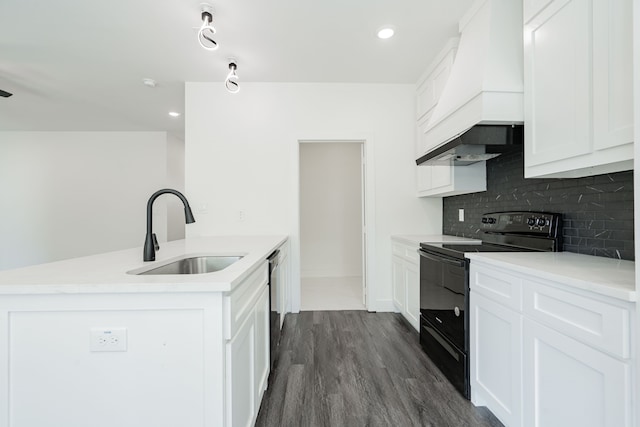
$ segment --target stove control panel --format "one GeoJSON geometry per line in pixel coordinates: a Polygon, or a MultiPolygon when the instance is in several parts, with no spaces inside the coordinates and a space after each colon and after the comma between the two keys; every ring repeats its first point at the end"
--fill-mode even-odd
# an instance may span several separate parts
{"type": "Polygon", "coordinates": [[[558,214],[541,212],[497,212],[484,214],[481,220],[481,229],[486,232],[501,233],[522,233],[530,235],[535,235],[555,237],[557,235],[562,215],[558,214]]]}

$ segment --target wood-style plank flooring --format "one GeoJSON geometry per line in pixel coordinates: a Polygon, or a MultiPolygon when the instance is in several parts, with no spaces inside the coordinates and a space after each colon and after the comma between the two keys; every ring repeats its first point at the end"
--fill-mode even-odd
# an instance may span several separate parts
{"type": "Polygon", "coordinates": [[[421,349],[417,332],[407,325],[398,313],[371,313],[364,311],[311,311],[287,315],[276,367],[272,373],[270,385],[264,396],[256,424],[260,427],[273,426],[341,426],[356,427],[360,426],[501,427],[501,423],[485,408],[476,408],[453,388],[421,349]]]}

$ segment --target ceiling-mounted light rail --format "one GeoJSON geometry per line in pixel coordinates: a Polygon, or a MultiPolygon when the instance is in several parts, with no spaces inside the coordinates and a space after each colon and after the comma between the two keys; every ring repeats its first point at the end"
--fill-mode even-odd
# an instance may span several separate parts
{"type": "Polygon", "coordinates": [[[227,90],[231,93],[236,93],[240,91],[239,85],[237,81],[238,80],[238,76],[236,72],[237,68],[237,64],[235,59],[229,57],[229,69],[230,71],[225,81],[225,86],[227,90]]]}
{"type": "Polygon", "coordinates": [[[218,49],[218,44],[213,38],[216,32],[216,31],[212,24],[213,18],[213,8],[210,4],[203,3],[201,6],[201,14],[202,24],[198,32],[198,41],[202,48],[212,51],[218,49]]]}

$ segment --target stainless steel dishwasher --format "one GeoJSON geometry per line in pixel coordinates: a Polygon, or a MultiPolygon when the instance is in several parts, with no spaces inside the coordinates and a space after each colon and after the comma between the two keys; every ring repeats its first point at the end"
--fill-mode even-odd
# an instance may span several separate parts
{"type": "Polygon", "coordinates": [[[269,265],[269,278],[268,285],[270,288],[269,307],[270,305],[270,370],[274,370],[274,365],[277,358],[279,342],[280,342],[281,328],[280,314],[282,311],[280,305],[280,293],[282,290],[280,287],[280,251],[276,250],[267,258],[269,265]]]}

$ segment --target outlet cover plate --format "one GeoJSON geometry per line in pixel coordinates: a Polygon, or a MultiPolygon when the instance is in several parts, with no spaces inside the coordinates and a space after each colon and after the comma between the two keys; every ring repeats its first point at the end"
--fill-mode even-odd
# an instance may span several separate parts
{"type": "Polygon", "coordinates": [[[90,332],[90,351],[95,352],[122,352],[127,351],[127,328],[92,328],[90,332]]]}

